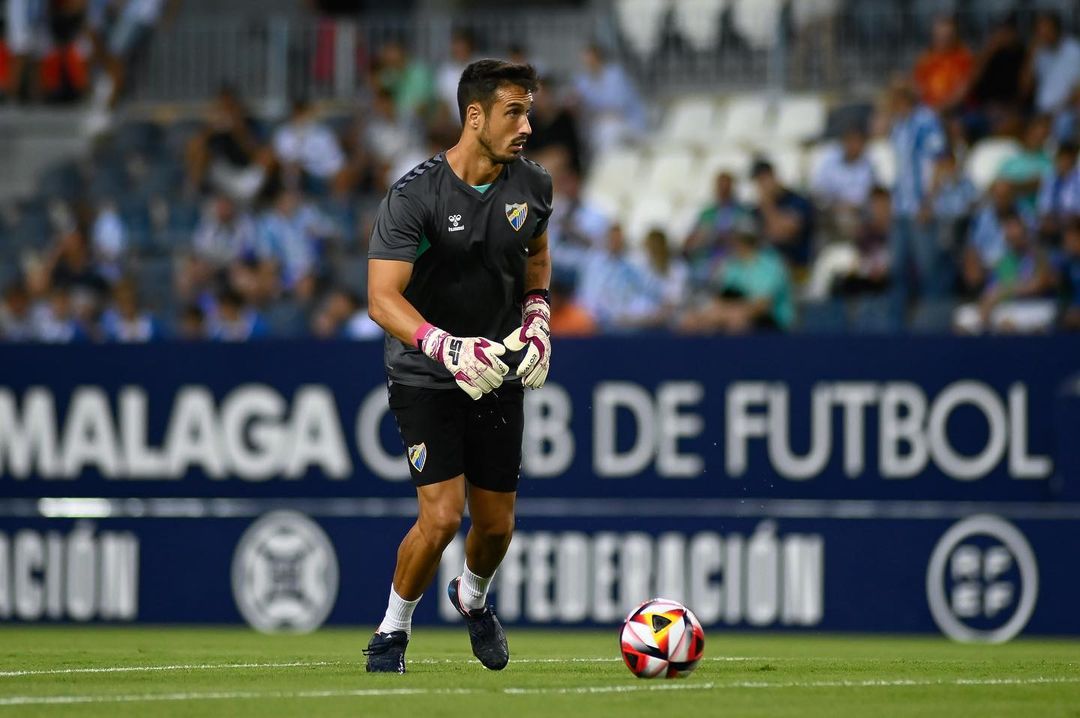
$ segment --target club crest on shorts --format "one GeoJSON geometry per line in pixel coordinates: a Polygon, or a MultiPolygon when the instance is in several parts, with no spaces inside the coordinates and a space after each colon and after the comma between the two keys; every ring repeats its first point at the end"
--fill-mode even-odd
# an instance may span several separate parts
{"type": "Polygon", "coordinates": [[[522,227],[527,217],[528,211],[528,207],[527,203],[519,203],[517,204],[506,204],[505,209],[506,217],[513,228],[516,232],[522,227]]]}
{"type": "Polygon", "coordinates": [[[419,472],[421,473],[426,463],[427,453],[426,443],[422,443],[408,447],[408,457],[410,464],[419,472]]]}

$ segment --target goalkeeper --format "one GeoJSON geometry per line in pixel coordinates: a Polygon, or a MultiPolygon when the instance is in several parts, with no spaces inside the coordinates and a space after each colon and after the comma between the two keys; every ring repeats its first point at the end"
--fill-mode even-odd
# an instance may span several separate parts
{"type": "Polygon", "coordinates": [[[521,155],[531,132],[528,116],[538,81],[533,67],[483,59],[466,67],[459,82],[458,101],[463,130],[457,145],[419,165],[394,184],[380,206],[369,246],[369,314],[387,333],[385,349],[390,405],[403,439],[418,500],[418,519],[400,545],[386,614],[365,651],[368,672],[403,672],[413,610],[437,571],[442,552],[457,533],[467,501],[471,518],[462,572],[448,587],[450,601],[466,620],[474,655],[489,669],[501,670],[510,658],[504,631],[486,601],[488,587],[511,540],[521,457],[524,387],[539,388],[547,378],[550,355],[548,291],[550,268],[546,229],[553,199],[550,174],[521,155]]]}

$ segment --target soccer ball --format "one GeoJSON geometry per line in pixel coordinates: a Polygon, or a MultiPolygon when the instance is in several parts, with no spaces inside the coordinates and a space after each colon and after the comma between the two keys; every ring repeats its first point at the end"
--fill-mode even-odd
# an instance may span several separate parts
{"type": "Polygon", "coordinates": [[[645,602],[630,613],[623,624],[620,634],[620,646],[622,655],[630,671],[640,678],[651,678],[660,677],[671,678],[688,676],[703,656],[704,642],[704,632],[698,619],[687,607],[673,600],[657,598],[645,602]]]}

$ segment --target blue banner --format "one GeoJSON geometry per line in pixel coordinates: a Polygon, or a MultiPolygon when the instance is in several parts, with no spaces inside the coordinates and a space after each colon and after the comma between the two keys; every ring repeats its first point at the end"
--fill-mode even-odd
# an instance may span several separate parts
{"type": "MultiPolygon", "coordinates": [[[[1080,338],[981,339],[923,338],[808,338],[684,339],[636,337],[557,342],[549,385],[528,397],[523,495],[550,497],[684,497],[1021,501],[1077,500],[1080,463],[1075,440],[1079,417],[1080,338]]],[[[264,344],[53,347],[0,347],[0,496],[271,497],[298,496],[387,497],[411,495],[402,446],[387,408],[380,346],[360,344],[268,343],[264,344]]]]}
{"type": "MultiPolygon", "coordinates": [[[[516,537],[494,584],[501,618],[514,625],[612,625],[637,603],[655,595],[686,601],[707,626],[740,629],[942,632],[959,640],[1002,641],[1020,633],[1080,635],[1074,548],[1080,540],[1080,339],[818,338],[675,339],[669,336],[558,341],[548,386],[527,395],[524,463],[516,537]]],[[[367,344],[267,343],[240,345],[0,347],[0,621],[248,623],[262,630],[311,630],[322,624],[374,624],[384,607],[397,546],[416,510],[402,445],[387,406],[381,347],[367,344]]],[[[415,617],[422,624],[457,620],[441,592],[462,564],[460,539],[447,550],[442,570],[415,617]]]]}

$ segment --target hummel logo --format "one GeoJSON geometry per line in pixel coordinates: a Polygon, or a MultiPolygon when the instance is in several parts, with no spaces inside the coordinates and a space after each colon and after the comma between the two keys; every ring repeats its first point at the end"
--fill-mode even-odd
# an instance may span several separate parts
{"type": "Polygon", "coordinates": [[[459,361],[461,348],[463,343],[461,339],[453,339],[450,343],[448,351],[452,362],[456,365],[459,361]]]}
{"type": "Polygon", "coordinates": [[[449,232],[463,231],[465,229],[464,225],[460,224],[463,216],[459,214],[455,214],[448,217],[451,226],[447,227],[449,232]]]}

